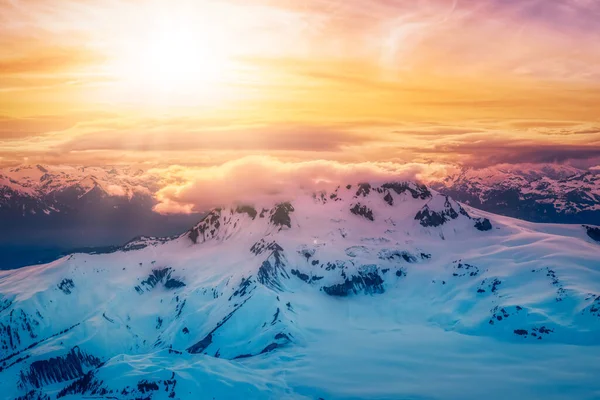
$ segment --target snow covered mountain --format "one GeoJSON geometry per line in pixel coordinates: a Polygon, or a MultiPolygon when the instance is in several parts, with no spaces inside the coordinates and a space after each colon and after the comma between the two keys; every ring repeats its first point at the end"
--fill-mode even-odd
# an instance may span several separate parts
{"type": "Polygon", "coordinates": [[[480,169],[466,168],[459,173],[440,180],[428,183],[434,188],[453,197],[459,201],[490,212],[536,222],[600,224],[600,171],[581,170],[574,167],[552,164],[493,167],[480,169]]]}
{"type": "Polygon", "coordinates": [[[27,265],[45,259],[54,259],[65,250],[82,247],[116,245],[139,235],[171,235],[179,232],[199,218],[198,214],[190,216],[163,216],[154,212],[152,207],[156,204],[153,194],[158,189],[156,178],[139,170],[91,167],[49,166],[34,165],[9,168],[0,171],[0,220],[5,229],[0,230],[0,269],[27,265]]]}
{"type": "Polygon", "coordinates": [[[6,399],[104,398],[119,399],[413,399],[598,398],[600,364],[600,228],[578,225],[539,225],[470,209],[422,185],[409,182],[345,185],[332,191],[298,197],[284,203],[225,207],[214,210],[187,232],[171,240],[143,238],[109,254],[75,254],[48,264],[0,273],[0,389],[6,399]]]}
{"type": "Polygon", "coordinates": [[[43,213],[47,214],[72,211],[78,201],[90,200],[85,198],[104,197],[122,197],[131,200],[135,197],[149,197],[156,188],[152,180],[141,170],[133,171],[126,169],[91,167],[25,165],[20,167],[8,168],[0,171],[0,210],[18,210],[22,215],[43,213]]]}

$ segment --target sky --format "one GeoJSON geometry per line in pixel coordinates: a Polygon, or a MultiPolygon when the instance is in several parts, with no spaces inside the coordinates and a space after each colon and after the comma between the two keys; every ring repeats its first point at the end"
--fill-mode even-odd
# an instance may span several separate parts
{"type": "Polygon", "coordinates": [[[310,170],[321,161],[349,171],[367,165],[384,166],[385,171],[454,165],[481,167],[502,163],[566,163],[585,168],[600,165],[600,3],[596,0],[208,0],[0,0],[0,167],[29,163],[87,165],[141,165],[178,171],[244,165],[249,161],[310,170]]]}

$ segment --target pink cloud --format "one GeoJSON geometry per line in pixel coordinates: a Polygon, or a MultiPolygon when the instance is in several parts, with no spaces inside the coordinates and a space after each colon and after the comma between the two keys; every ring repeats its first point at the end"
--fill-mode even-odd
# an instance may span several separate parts
{"type": "Polygon", "coordinates": [[[202,168],[190,168],[175,166],[160,170],[155,169],[148,172],[162,176],[163,188],[156,193],[157,205],[154,210],[163,213],[176,213],[208,210],[213,207],[244,204],[268,204],[279,201],[291,200],[299,194],[334,188],[339,185],[361,182],[370,182],[374,183],[392,180],[417,180],[424,179],[433,175],[444,176],[449,173],[449,166],[417,163],[403,164],[384,162],[343,163],[324,160],[286,162],[271,157],[251,156],[228,162],[218,166],[202,168]]]}

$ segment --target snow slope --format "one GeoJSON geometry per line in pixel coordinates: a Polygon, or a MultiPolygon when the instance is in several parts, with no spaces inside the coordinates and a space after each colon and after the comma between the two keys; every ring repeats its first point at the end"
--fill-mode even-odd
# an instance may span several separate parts
{"type": "Polygon", "coordinates": [[[174,240],[143,238],[109,254],[75,254],[49,264],[0,273],[0,387],[6,398],[30,399],[79,398],[156,399],[503,399],[507,398],[592,399],[600,397],[600,256],[600,243],[595,241],[594,227],[534,224],[466,208],[449,198],[411,181],[394,183],[349,185],[329,192],[297,197],[288,203],[225,207],[213,211],[189,231],[174,240]]]}

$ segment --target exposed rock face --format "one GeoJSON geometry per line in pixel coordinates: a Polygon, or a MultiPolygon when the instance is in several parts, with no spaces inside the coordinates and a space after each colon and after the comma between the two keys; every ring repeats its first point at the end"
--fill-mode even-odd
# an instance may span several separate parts
{"type": "Polygon", "coordinates": [[[261,240],[257,242],[252,246],[250,250],[253,254],[258,255],[259,255],[266,251],[283,251],[283,248],[278,244],[274,241],[267,243],[266,243],[264,239],[261,239],[261,240]]]}
{"type": "Polygon", "coordinates": [[[66,294],[71,294],[71,290],[75,287],[73,280],[64,278],[58,285],[57,284],[59,290],[66,294]]]}
{"type": "Polygon", "coordinates": [[[361,216],[371,221],[374,221],[373,212],[371,209],[364,205],[359,204],[361,203],[356,203],[350,210],[351,213],[356,215],[361,216]]]}
{"type": "Polygon", "coordinates": [[[251,206],[238,206],[236,210],[236,213],[245,213],[249,215],[254,221],[255,217],[256,219],[257,213],[256,209],[251,206]]]}
{"type": "Polygon", "coordinates": [[[379,259],[383,260],[394,261],[404,261],[408,263],[413,263],[417,262],[419,257],[422,261],[428,259],[432,256],[430,254],[422,253],[415,255],[407,251],[395,249],[384,249],[379,251],[377,255],[379,259]]]}
{"type": "Polygon", "coordinates": [[[307,283],[313,283],[322,279],[323,279],[323,276],[317,276],[313,275],[311,276],[296,269],[294,269],[290,270],[291,274],[295,276],[301,280],[307,283]]]}
{"type": "Polygon", "coordinates": [[[28,369],[21,372],[20,377],[20,384],[24,386],[31,386],[37,388],[54,383],[62,382],[78,378],[84,375],[84,368],[91,368],[100,365],[101,361],[97,358],[82,351],[78,347],[74,347],[64,356],[57,357],[33,362],[28,369]]]}
{"type": "Polygon", "coordinates": [[[411,194],[413,198],[417,199],[418,198],[424,200],[432,197],[432,195],[428,188],[424,185],[418,183],[414,185],[408,182],[390,182],[382,185],[382,188],[392,190],[399,194],[407,192],[411,194]]]}
{"type": "Polygon", "coordinates": [[[368,183],[361,183],[358,185],[358,189],[356,193],[356,196],[360,196],[364,197],[368,196],[371,190],[371,185],[368,183]]]}
{"type": "Polygon", "coordinates": [[[598,227],[587,226],[583,225],[586,229],[587,235],[594,240],[598,242],[600,242],[600,228],[598,227]]]}
{"type": "Polygon", "coordinates": [[[201,237],[203,242],[212,238],[216,236],[220,227],[221,223],[220,224],[221,210],[219,209],[215,209],[205,216],[201,222],[189,232],[188,236],[193,243],[195,244],[199,242],[201,237]]]}
{"type": "MultiPolygon", "coordinates": [[[[437,227],[457,218],[461,215],[471,219],[467,212],[457,203],[452,201],[446,196],[441,207],[432,207],[431,202],[425,205],[415,216],[415,220],[418,220],[423,227],[437,227]]],[[[439,197],[433,200],[439,201],[439,197]]]]}
{"type": "Polygon", "coordinates": [[[152,270],[152,273],[146,279],[141,282],[141,284],[135,287],[136,291],[141,294],[145,291],[149,291],[155,287],[160,283],[162,283],[166,289],[176,289],[185,286],[185,283],[178,279],[172,277],[173,270],[167,267],[167,268],[158,269],[152,270]]]}
{"type": "Polygon", "coordinates": [[[289,278],[289,275],[286,270],[282,251],[278,250],[274,250],[268,258],[262,264],[258,271],[257,278],[260,283],[275,290],[283,290],[282,284],[280,278],[289,278]]]}
{"type": "Polygon", "coordinates": [[[363,291],[366,294],[379,294],[384,292],[384,288],[383,285],[384,281],[380,274],[379,267],[372,265],[367,266],[363,266],[357,275],[353,275],[346,278],[344,282],[337,284],[322,287],[324,292],[331,296],[338,296],[345,297],[351,294],[358,294],[363,291]]]}
{"type": "Polygon", "coordinates": [[[394,203],[393,198],[389,192],[388,191],[384,197],[384,201],[390,205],[391,207],[394,203]]]}
{"type": "Polygon", "coordinates": [[[467,263],[463,263],[459,260],[454,262],[454,266],[453,268],[455,272],[451,273],[453,277],[463,277],[468,276],[473,277],[478,276],[480,271],[478,267],[467,263]]]}
{"type": "Polygon", "coordinates": [[[62,398],[68,396],[79,396],[84,398],[129,399],[152,400],[154,394],[160,390],[164,391],[166,398],[173,399],[177,396],[176,390],[177,382],[176,376],[174,372],[164,371],[171,374],[170,379],[162,379],[154,380],[142,379],[132,386],[111,388],[111,382],[105,382],[97,378],[94,371],[90,371],[84,375],[66,386],[57,393],[56,398],[62,398]]]}
{"type": "Polygon", "coordinates": [[[426,206],[415,215],[415,220],[419,220],[421,225],[425,227],[437,227],[445,223],[448,219],[442,213],[438,213],[431,210],[426,206]]]}
{"type": "Polygon", "coordinates": [[[294,207],[289,202],[285,202],[277,205],[271,210],[270,215],[270,221],[273,225],[282,227],[286,226],[291,229],[291,219],[289,214],[294,211],[294,207]]]}
{"type": "Polygon", "coordinates": [[[488,218],[477,218],[475,219],[476,223],[474,224],[475,228],[481,231],[488,231],[492,229],[492,225],[488,218]]]}
{"type": "Polygon", "coordinates": [[[51,398],[47,395],[39,391],[35,390],[32,390],[26,394],[22,396],[17,397],[15,400],[51,400],[51,398]]]}
{"type": "Polygon", "coordinates": [[[39,339],[35,329],[40,325],[41,318],[37,315],[32,315],[21,309],[13,308],[8,314],[8,318],[4,318],[3,322],[0,322],[0,356],[8,354],[10,350],[16,350],[22,347],[28,343],[39,339]]]}

